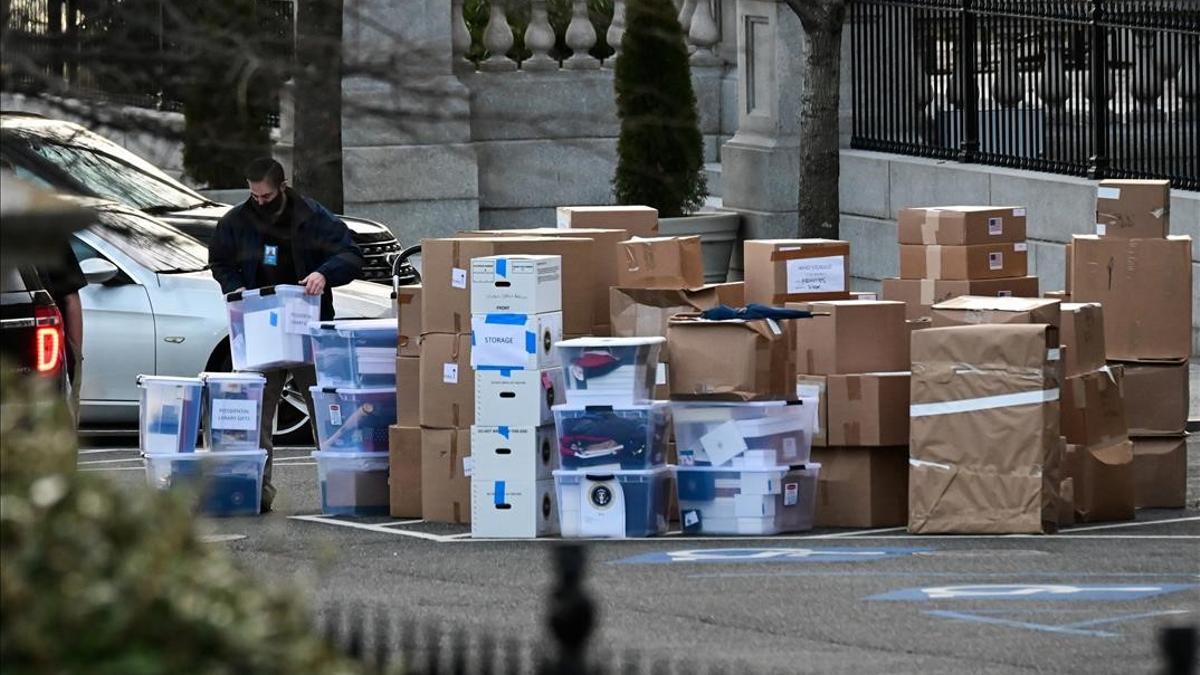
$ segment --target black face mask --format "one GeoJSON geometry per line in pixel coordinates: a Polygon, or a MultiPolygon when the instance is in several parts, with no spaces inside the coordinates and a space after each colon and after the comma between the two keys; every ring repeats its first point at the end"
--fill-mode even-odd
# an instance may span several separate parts
{"type": "Polygon", "coordinates": [[[257,201],[251,198],[250,205],[252,209],[259,218],[268,223],[274,223],[284,210],[286,199],[285,192],[281,189],[273,199],[265,204],[261,204],[257,201]]]}

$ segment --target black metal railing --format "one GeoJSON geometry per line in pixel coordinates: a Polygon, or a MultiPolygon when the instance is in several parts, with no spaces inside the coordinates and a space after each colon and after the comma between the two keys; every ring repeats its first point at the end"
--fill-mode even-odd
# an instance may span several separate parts
{"type": "Polygon", "coordinates": [[[1111,177],[1167,178],[1179,189],[1200,189],[1200,3],[1193,0],[851,0],[850,17],[854,111],[851,147],[1098,178],[1111,177]]]}

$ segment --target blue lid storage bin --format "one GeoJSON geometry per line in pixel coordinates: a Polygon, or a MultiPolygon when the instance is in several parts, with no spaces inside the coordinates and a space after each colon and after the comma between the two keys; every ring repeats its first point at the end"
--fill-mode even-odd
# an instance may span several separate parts
{"type": "Polygon", "coordinates": [[[677,492],[681,522],[684,534],[768,535],[813,529],[819,463],[793,467],[783,466],[739,469],[707,466],[676,467],[677,492]]]}
{"type": "Polygon", "coordinates": [[[238,371],[271,369],[312,363],[311,347],[308,336],[309,324],[320,319],[320,296],[307,294],[302,286],[295,285],[280,285],[230,293],[226,297],[233,368],[238,371]]]}
{"type": "Polygon", "coordinates": [[[398,325],[395,319],[383,319],[353,320],[310,323],[309,329],[318,386],[325,387],[365,388],[395,386],[395,359],[397,355],[398,325]]]}
{"type": "Polygon", "coordinates": [[[142,453],[192,453],[195,449],[199,431],[204,385],[200,378],[170,377],[139,375],[137,381],[140,390],[139,419],[139,446],[142,453]]]}
{"type": "Polygon", "coordinates": [[[814,400],[800,401],[723,402],[719,401],[672,401],[671,406],[676,445],[680,465],[751,467],[768,467],[806,464],[810,460],[812,439],[817,417],[817,407],[814,400]]]}
{"type": "Polygon", "coordinates": [[[317,461],[323,514],[365,517],[389,516],[389,453],[319,452],[311,453],[317,461]]]}
{"type": "Polygon", "coordinates": [[[554,473],[558,502],[561,533],[564,538],[630,538],[658,536],[666,533],[672,474],[669,465],[647,470],[602,472],[558,470],[554,473]]]}
{"type": "Polygon", "coordinates": [[[174,453],[150,453],[145,455],[147,480],[151,486],[160,489],[174,489],[185,488],[195,490],[198,496],[197,510],[204,515],[221,517],[232,516],[258,515],[260,511],[263,474],[268,453],[261,450],[246,451],[174,453]]]}
{"type": "Polygon", "coordinates": [[[265,376],[258,373],[206,373],[201,373],[200,378],[205,384],[205,407],[203,431],[206,447],[213,451],[256,450],[260,448],[260,434],[265,376]]]}
{"type": "Polygon", "coordinates": [[[318,446],[320,450],[330,452],[387,453],[389,448],[389,426],[397,423],[396,392],[394,387],[362,389],[333,388],[314,386],[310,389],[313,398],[317,420],[318,446]]]}
{"type": "Polygon", "coordinates": [[[553,407],[562,468],[567,469],[610,469],[633,470],[647,469],[663,465],[666,460],[670,411],[666,401],[644,404],[610,405],[585,405],[569,403],[553,407]]]}
{"type": "Polygon", "coordinates": [[[642,404],[653,400],[660,351],[666,340],[661,337],[631,337],[617,338],[589,337],[563,341],[556,344],[564,374],[567,402],[573,404],[601,403],[620,404],[642,404]]]}

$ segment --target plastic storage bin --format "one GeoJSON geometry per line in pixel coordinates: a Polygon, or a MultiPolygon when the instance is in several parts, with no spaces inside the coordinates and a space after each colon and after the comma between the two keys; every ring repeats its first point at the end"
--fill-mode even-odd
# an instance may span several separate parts
{"type": "Polygon", "coordinates": [[[237,371],[269,369],[310,363],[312,359],[308,335],[310,322],[320,319],[320,296],[306,294],[303,287],[295,285],[281,285],[230,293],[226,297],[233,367],[237,371]]]}
{"type": "Polygon", "coordinates": [[[808,463],[817,416],[817,406],[814,398],[806,401],[720,402],[670,402],[680,465],[728,465],[738,467],[773,467],[779,465],[795,465],[808,463]]]}
{"type": "Polygon", "coordinates": [[[199,492],[198,510],[205,515],[216,516],[258,515],[260,511],[263,475],[268,453],[261,450],[248,451],[173,453],[151,453],[146,455],[146,473],[149,484],[157,489],[190,488],[199,492]]]}
{"type": "Polygon", "coordinates": [[[613,404],[645,403],[653,400],[659,354],[666,338],[658,337],[628,337],[624,338],[579,338],[556,343],[564,374],[567,402],[572,403],[588,403],[595,402],[613,404]]]}
{"type": "Polygon", "coordinates": [[[312,322],[309,327],[318,386],[325,387],[368,388],[395,385],[398,325],[394,318],[382,319],[312,322]]]}
{"type": "Polygon", "coordinates": [[[258,373],[201,373],[200,378],[205,383],[206,401],[204,432],[205,446],[214,451],[259,450],[263,393],[266,377],[258,373]]]}
{"type": "Polygon", "coordinates": [[[192,453],[195,449],[198,436],[204,385],[201,378],[170,377],[138,375],[137,382],[141,392],[139,412],[139,446],[142,453],[192,453]]]}
{"type": "Polygon", "coordinates": [[[809,464],[802,466],[737,469],[724,467],[677,467],[676,475],[681,522],[685,533],[750,535],[767,535],[808,530],[813,528],[819,464],[809,464]]]}
{"type": "Polygon", "coordinates": [[[323,513],[333,515],[368,516],[389,516],[389,457],[387,452],[354,453],[350,452],[318,452],[312,454],[317,461],[323,513]]]}
{"type": "Polygon", "coordinates": [[[663,465],[666,460],[670,414],[666,401],[638,405],[632,404],[623,406],[566,404],[553,407],[562,468],[571,470],[599,468],[629,470],[647,469],[663,465]]]}
{"type": "Polygon", "coordinates": [[[316,411],[319,450],[331,452],[388,453],[389,437],[388,426],[397,423],[396,392],[395,387],[363,389],[327,388],[312,386],[311,391],[316,411]]]}
{"type": "Polygon", "coordinates": [[[558,502],[561,533],[564,538],[594,537],[603,538],[630,538],[663,535],[666,531],[672,472],[669,465],[647,470],[605,472],[558,470],[554,472],[558,502]]]}

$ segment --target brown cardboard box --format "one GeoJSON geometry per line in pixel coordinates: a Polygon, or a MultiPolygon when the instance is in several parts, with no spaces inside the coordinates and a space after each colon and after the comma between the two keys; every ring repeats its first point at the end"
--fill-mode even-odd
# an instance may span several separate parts
{"type": "Polygon", "coordinates": [[[422,332],[421,314],[422,310],[422,287],[418,285],[400,286],[394,298],[398,328],[397,355],[402,356],[419,356],[419,337],[422,332]]]}
{"type": "Polygon", "coordinates": [[[966,280],[1021,277],[1028,274],[1028,248],[1025,242],[1010,243],[1002,243],[959,246],[921,245],[900,245],[900,277],[907,279],[935,279],[966,280]]]}
{"type": "Polygon", "coordinates": [[[1069,293],[1063,289],[1058,291],[1047,291],[1042,294],[1043,298],[1058,300],[1063,303],[1069,303],[1071,299],[1069,293]]]}
{"type": "Polygon", "coordinates": [[[608,320],[595,321],[594,299],[597,294],[593,269],[595,240],[557,237],[464,237],[447,239],[425,239],[422,245],[423,296],[422,301],[422,330],[426,333],[464,333],[470,331],[470,260],[477,257],[507,254],[537,254],[560,255],[562,259],[563,318],[564,332],[590,334],[596,325],[608,320]]]}
{"type": "Polygon", "coordinates": [[[1072,298],[1077,302],[1100,302],[1104,308],[1105,341],[1108,359],[1137,361],[1186,359],[1190,356],[1193,306],[1192,285],[1191,241],[1189,237],[1172,237],[1168,239],[1123,239],[1076,236],[1073,241],[1072,298]]]}
{"type": "Polygon", "coordinates": [[[820,527],[892,527],[906,524],[908,511],[908,454],[906,446],[879,448],[839,447],[815,448],[812,455],[813,461],[821,465],[818,484],[815,526],[820,527]]]}
{"type": "Polygon", "coordinates": [[[1058,392],[1060,385],[1059,337],[1056,328],[1045,324],[999,324],[926,329],[913,334],[910,426],[909,532],[918,533],[1039,533],[1054,530],[1057,520],[1059,477],[1063,442],[1059,434],[1058,392]],[[987,377],[979,376],[980,369],[987,369],[987,377]]]}
{"type": "Polygon", "coordinates": [[[827,375],[827,394],[828,446],[899,446],[908,444],[909,426],[910,373],[905,372],[827,375]]]}
{"type": "Polygon", "coordinates": [[[471,334],[425,334],[422,339],[422,354],[420,358],[420,398],[419,405],[421,426],[435,428],[465,428],[474,424],[474,372],[471,366],[471,334]]]}
{"type": "Polygon", "coordinates": [[[1061,336],[1065,350],[1064,361],[1066,378],[1097,370],[1105,366],[1104,319],[1101,305],[1090,303],[1064,303],[1060,305],[1061,311],[1061,336]]]}
{"type": "Polygon", "coordinates": [[[617,269],[619,286],[629,288],[664,289],[685,289],[699,288],[704,285],[704,272],[700,236],[678,237],[637,238],[621,242],[617,269]]]}
{"type": "Polygon", "coordinates": [[[1187,436],[1173,437],[1133,438],[1133,463],[1135,479],[1136,508],[1182,508],[1186,506],[1187,481],[1187,436]]]}
{"type": "Polygon", "coordinates": [[[1064,279],[1065,291],[1068,296],[1072,296],[1073,259],[1073,242],[1068,242],[1065,247],[1064,253],[1065,263],[1065,275],[1064,279]]]}
{"type": "Polygon", "coordinates": [[[879,293],[874,292],[852,291],[850,293],[852,300],[865,301],[875,301],[880,300],[879,293]]]}
{"type": "Polygon", "coordinates": [[[1075,513],[1079,522],[1133,520],[1135,508],[1135,477],[1133,447],[1131,441],[1125,440],[1107,446],[1091,448],[1075,445],[1068,445],[1066,456],[1067,472],[1073,485],[1075,513]]]}
{"type": "Polygon", "coordinates": [[[668,373],[671,398],[690,399],[755,400],[791,399],[795,397],[795,369],[788,340],[790,330],[773,321],[764,320],[742,321],[704,321],[698,315],[677,315],[670,321],[667,337],[672,361],[668,373]]]}
{"type": "Polygon", "coordinates": [[[1111,446],[1127,440],[1129,436],[1121,385],[1122,371],[1120,366],[1107,366],[1103,369],[1067,378],[1061,393],[1061,432],[1069,444],[1076,444],[1090,448],[1111,446]]]}
{"type": "Polygon", "coordinates": [[[396,357],[396,385],[397,425],[404,427],[414,427],[419,426],[420,414],[420,399],[421,385],[420,381],[421,361],[420,357],[396,357]]]}
{"type": "Polygon", "coordinates": [[[742,307],[746,305],[745,296],[745,282],[727,282],[713,285],[717,292],[719,303],[732,307],[742,307]]]}
{"type": "Polygon", "coordinates": [[[1060,327],[1060,302],[1055,300],[1013,297],[960,296],[937,304],[933,306],[933,327],[980,324],[1043,323],[1060,327]]]}
{"type": "Polygon", "coordinates": [[[562,206],[557,208],[556,217],[557,228],[587,228],[620,229],[627,231],[626,239],[632,236],[647,237],[658,237],[658,213],[656,209],[646,206],[628,206],[613,205],[609,206],[562,206]]]}
{"type": "Polygon", "coordinates": [[[909,330],[905,322],[905,307],[902,303],[890,301],[846,301],[810,302],[806,306],[815,316],[794,322],[797,372],[807,374],[839,374],[873,372],[907,371],[909,367],[909,330]]]}
{"type": "Polygon", "coordinates": [[[898,239],[900,244],[947,245],[967,245],[1009,242],[1024,242],[1026,238],[1026,220],[1025,209],[1020,207],[966,206],[946,206],[923,208],[905,208],[900,211],[898,217],[898,239]]]}
{"type": "Polygon", "coordinates": [[[1166,238],[1170,233],[1170,182],[1166,180],[1147,180],[1108,179],[1100,181],[1097,190],[1096,213],[1096,234],[1105,237],[1128,239],[1141,238],[1166,238]]]}
{"type": "Polygon", "coordinates": [[[507,230],[489,230],[459,233],[459,237],[560,237],[590,239],[594,241],[594,255],[590,256],[589,263],[593,267],[595,292],[594,301],[595,324],[591,334],[598,336],[610,336],[610,328],[608,324],[609,310],[609,288],[618,285],[617,276],[621,242],[629,238],[629,234],[623,229],[581,228],[560,229],[556,228],[528,228],[507,230]]]}
{"type": "Polygon", "coordinates": [[[816,398],[818,401],[817,428],[813,431],[812,447],[823,447],[828,445],[828,416],[827,393],[827,376],[798,374],[797,377],[796,398],[816,398]]]}
{"type": "Polygon", "coordinates": [[[470,455],[471,429],[431,429],[421,428],[421,473],[422,517],[425,521],[464,524],[469,523],[471,514],[470,495],[470,478],[464,474],[463,458],[470,455]]]}
{"type": "Polygon", "coordinates": [[[1176,436],[1185,433],[1189,411],[1189,369],[1187,361],[1159,363],[1124,363],[1124,383],[1125,404],[1130,436],[1176,436]]]}
{"type": "Polygon", "coordinates": [[[792,240],[748,240],[744,242],[745,302],[777,306],[790,302],[849,299],[849,243],[841,240],[813,239],[796,239],[792,240]]]}
{"type": "MultiPolygon", "coordinates": [[[[611,323],[613,337],[639,337],[666,336],[669,319],[677,314],[697,313],[721,304],[719,286],[704,286],[698,289],[688,290],[643,289],[614,288],[610,290],[611,323]]],[[[669,363],[669,346],[665,344],[660,352],[660,362],[669,363]]]]}
{"type": "Polygon", "coordinates": [[[906,318],[913,320],[932,316],[932,306],[952,298],[966,295],[996,297],[1038,297],[1039,281],[1037,277],[1028,276],[1012,278],[983,280],[886,279],[882,283],[882,295],[884,300],[901,301],[907,304],[906,318]]]}
{"type": "Polygon", "coordinates": [[[933,326],[931,317],[924,317],[919,319],[906,319],[906,325],[910,333],[910,345],[911,343],[911,334],[916,331],[934,327],[933,326]]]}
{"type": "Polygon", "coordinates": [[[418,427],[391,425],[389,429],[389,493],[390,515],[394,518],[422,518],[422,461],[421,444],[422,430],[418,427]]]}

